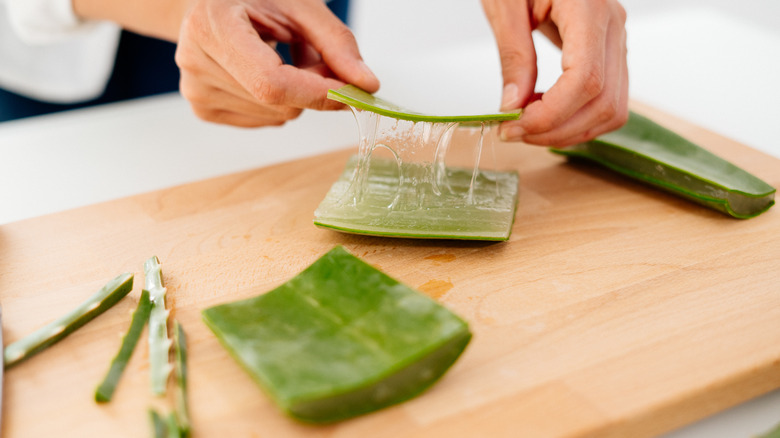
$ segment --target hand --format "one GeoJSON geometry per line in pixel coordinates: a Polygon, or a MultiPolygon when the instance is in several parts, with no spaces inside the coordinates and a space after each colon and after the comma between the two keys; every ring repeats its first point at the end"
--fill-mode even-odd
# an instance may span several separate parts
{"type": "Polygon", "coordinates": [[[500,54],[504,84],[501,110],[524,108],[524,113],[518,121],[504,122],[500,129],[501,138],[506,141],[523,141],[530,144],[565,146],[589,140],[601,134],[617,129],[626,122],[628,115],[628,76],[626,53],[625,11],[616,0],[481,0],[494,33],[500,54]],[[539,29],[562,50],[562,74],[548,91],[540,95],[533,93],[537,77],[536,55],[531,34],[534,29],[539,29]]]}
{"type": "Polygon", "coordinates": [[[181,71],[180,91],[190,102],[194,113],[203,120],[245,127],[279,125],[298,116],[304,108],[324,110],[340,109],[344,106],[326,98],[327,90],[351,83],[371,92],[378,90],[379,82],[362,60],[354,37],[348,28],[332,14],[322,0],[193,0],[181,23],[175,60],[181,71]],[[284,64],[274,49],[276,42],[291,43],[295,66],[284,64]]]}

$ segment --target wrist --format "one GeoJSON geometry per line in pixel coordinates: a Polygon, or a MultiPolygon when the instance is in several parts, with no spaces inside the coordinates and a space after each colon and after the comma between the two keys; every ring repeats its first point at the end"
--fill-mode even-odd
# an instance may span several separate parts
{"type": "Polygon", "coordinates": [[[189,0],[137,0],[130,2],[114,0],[71,0],[74,13],[79,18],[83,20],[93,20],[112,21],[124,28],[140,34],[173,42],[177,41],[182,19],[189,6],[189,0]]]}

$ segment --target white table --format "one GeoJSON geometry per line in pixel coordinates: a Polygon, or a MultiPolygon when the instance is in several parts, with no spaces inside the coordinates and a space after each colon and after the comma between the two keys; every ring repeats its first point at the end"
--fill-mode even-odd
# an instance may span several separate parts
{"type": "MultiPolygon", "coordinates": [[[[308,113],[283,127],[246,130],[208,124],[193,117],[185,100],[174,94],[96,108],[0,124],[0,225],[9,222],[337,149],[356,142],[357,133],[350,113],[308,113]]],[[[780,117],[780,87],[775,83],[780,74],[780,5],[772,0],[754,2],[742,15],[733,11],[735,2],[650,2],[627,0],[631,96],[780,158],[780,148],[775,131],[780,117]]],[[[473,19],[480,12],[478,2],[412,1],[379,2],[367,0],[355,2],[355,28],[364,56],[383,82],[382,95],[423,111],[471,112],[496,110],[500,97],[501,82],[497,56],[486,22],[473,19]]],[[[780,422],[780,391],[776,391],[668,435],[667,438],[748,438],[780,422]]],[[[540,90],[550,87],[559,70],[557,50],[539,38],[540,90]]]]}

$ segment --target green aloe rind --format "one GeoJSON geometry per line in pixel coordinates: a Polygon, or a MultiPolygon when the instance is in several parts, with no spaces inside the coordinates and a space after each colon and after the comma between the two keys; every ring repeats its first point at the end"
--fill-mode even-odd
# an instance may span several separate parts
{"type": "Polygon", "coordinates": [[[405,401],[422,393],[439,379],[463,352],[471,337],[467,323],[432,299],[400,283],[341,248],[336,247],[288,282],[271,291],[253,298],[212,307],[203,311],[204,320],[227,350],[259,384],[281,409],[291,416],[304,422],[327,423],[342,420],[405,401]]]}
{"type": "MultiPolygon", "coordinates": [[[[473,181],[473,170],[462,168],[448,168],[446,190],[437,194],[430,183],[402,184],[392,174],[398,170],[394,161],[373,159],[365,190],[359,202],[352,202],[353,179],[359,162],[358,156],[353,156],[347,163],[344,170],[315,211],[314,225],[349,233],[389,237],[497,241],[509,240],[516,213],[519,176],[517,172],[481,170],[477,179],[473,181]],[[392,208],[387,205],[396,202],[392,199],[404,199],[421,205],[400,205],[392,208]]],[[[403,163],[404,168],[411,173],[420,173],[425,165],[414,163],[403,163]]]]}
{"type": "Polygon", "coordinates": [[[4,350],[4,364],[5,368],[11,367],[25,360],[61,340],[79,328],[110,308],[131,291],[133,283],[133,274],[127,273],[118,276],[110,281],[98,291],[77,307],[61,317],[19,340],[7,346],[4,350]]]}
{"type": "Polygon", "coordinates": [[[189,413],[187,398],[187,376],[188,372],[187,365],[187,356],[186,335],[181,325],[178,321],[174,320],[173,328],[174,338],[174,373],[176,385],[175,388],[175,417],[178,430],[181,437],[189,437],[191,425],[189,413]]]}
{"type": "Polygon", "coordinates": [[[170,348],[172,343],[168,335],[167,322],[169,314],[165,302],[166,289],[163,284],[159,259],[155,255],[144,263],[145,283],[145,288],[149,293],[149,298],[152,305],[149,318],[149,353],[151,390],[156,395],[165,395],[168,377],[173,367],[170,362],[169,357],[170,348]]]}
{"type": "Polygon", "coordinates": [[[399,119],[417,122],[494,122],[519,119],[522,110],[493,114],[447,116],[443,115],[429,115],[409,110],[373,95],[353,85],[346,85],[338,89],[328,91],[328,98],[351,106],[356,108],[399,119]]]}
{"type": "Polygon", "coordinates": [[[775,427],[770,430],[766,432],[761,434],[754,438],[780,438],[780,424],[777,424],[775,427]]]}
{"type": "Polygon", "coordinates": [[[154,409],[150,408],[148,412],[151,429],[151,436],[154,438],[168,438],[168,425],[165,419],[154,409]]]}
{"type": "Polygon", "coordinates": [[[665,190],[736,218],[744,219],[754,217],[769,209],[774,203],[775,188],[748,172],[704,149],[647,118],[632,112],[626,125],[618,130],[601,136],[594,140],[565,148],[552,148],[553,152],[573,158],[583,158],[597,163],[622,174],[665,190]]]}
{"type": "Polygon", "coordinates": [[[123,337],[119,351],[113,359],[108,371],[103,380],[96,389],[95,396],[96,402],[109,402],[124,371],[140,338],[148,319],[151,308],[151,304],[148,291],[143,290],[137,308],[133,313],[131,323],[127,332],[123,337]]]}

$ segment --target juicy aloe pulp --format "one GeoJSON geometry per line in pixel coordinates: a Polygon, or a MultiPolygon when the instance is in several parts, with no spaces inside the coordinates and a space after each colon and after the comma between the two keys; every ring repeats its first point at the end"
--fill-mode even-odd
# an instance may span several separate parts
{"type": "Polygon", "coordinates": [[[673,132],[638,114],[631,113],[627,124],[619,130],[606,134],[591,141],[552,151],[573,158],[583,158],[595,162],[618,172],[737,218],[748,218],[756,216],[769,209],[774,203],[775,189],[755,176],[704,149],[673,132]]]}
{"type": "MultiPolygon", "coordinates": [[[[351,233],[399,237],[493,240],[501,241],[509,238],[517,207],[518,176],[516,172],[481,171],[475,179],[471,169],[459,168],[447,168],[447,186],[437,194],[431,182],[422,181],[416,184],[399,184],[397,163],[389,160],[373,159],[359,200],[355,198],[355,178],[359,157],[353,156],[348,162],[345,169],[316,210],[314,223],[318,226],[351,233]]],[[[425,164],[405,163],[402,168],[406,174],[422,173],[427,170],[425,164]]]]}
{"type": "Polygon", "coordinates": [[[202,317],[226,348],[279,406],[292,417],[308,422],[320,423],[338,421],[398,403],[418,395],[440,378],[462,353],[472,336],[467,324],[441,305],[391,278],[337,246],[288,282],[269,292],[249,299],[205,309],[202,317]]]}

